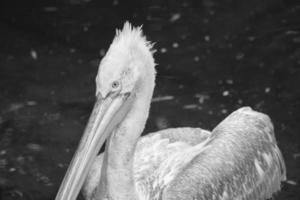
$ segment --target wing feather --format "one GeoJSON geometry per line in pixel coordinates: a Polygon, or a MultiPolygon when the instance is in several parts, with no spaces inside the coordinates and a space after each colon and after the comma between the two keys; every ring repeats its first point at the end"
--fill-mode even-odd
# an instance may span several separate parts
{"type": "Polygon", "coordinates": [[[172,200],[183,199],[189,200],[196,199],[200,200],[209,199],[219,200],[220,199],[239,199],[243,200],[264,199],[270,198],[274,193],[280,189],[280,182],[285,180],[285,167],[283,159],[275,140],[272,122],[267,115],[254,111],[248,108],[242,108],[232,113],[213,130],[210,139],[204,151],[192,160],[178,175],[170,185],[166,188],[162,199],[172,200]]]}
{"type": "Polygon", "coordinates": [[[136,148],[134,164],[134,178],[136,182],[136,187],[140,197],[140,199],[149,199],[154,200],[160,198],[164,187],[168,185],[168,183],[172,181],[182,167],[184,167],[194,156],[189,152],[191,148],[205,141],[211,133],[199,128],[174,128],[172,129],[168,129],[153,133],[141,138],[138,143],[136,148]]]}

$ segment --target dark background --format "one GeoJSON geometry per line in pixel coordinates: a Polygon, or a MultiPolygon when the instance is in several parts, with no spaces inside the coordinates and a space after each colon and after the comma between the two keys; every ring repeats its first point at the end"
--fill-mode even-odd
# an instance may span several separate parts
{"type": "Polygon", "coordinates": [[[113,39],[116,28],[121,28],[126,19],[137,25],[142,25],[147,38],[156,43],[157,83],[150,115],[145,133],[168,127],[189,126],[211,129],[232,111],[246,104],[271,116],[275,126],[276,136],[287,165],[287,181],[283,185],[283,189],[274,199],[295,200],[300,198],[300,60],[300,2],[296,0],[221,0],[176,1],[166,0],[123,1],[95,0],[2,0],[0,4],[0,186],[0,199],[54,199],[57,190],[82,133],[93,104],[95,89],[94,81],[99,61],[113,39]]]}

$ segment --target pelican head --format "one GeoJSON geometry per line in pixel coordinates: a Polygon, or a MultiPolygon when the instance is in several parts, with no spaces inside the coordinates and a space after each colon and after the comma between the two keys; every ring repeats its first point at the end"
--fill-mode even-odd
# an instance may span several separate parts
{"type": "Polygon", "coordinates": [[[100,64],[98,73],[96,79],[96,102],[82,138],[61,185],[55,200],[72,200],[76,199],[93,161],[96,157],[101,147],[105,141],[114,131],[118,126],[131,111],[133,106],[138,106],[137,100],[142,99],[150,105],[151,100],[154,87],[155,76],[154,61],[152,54],[152,46],[145,38],[142,33],[141,28],[134,28],[126,21],[122,30],[118,30],[114,39],[109,49],[100,64]]]}

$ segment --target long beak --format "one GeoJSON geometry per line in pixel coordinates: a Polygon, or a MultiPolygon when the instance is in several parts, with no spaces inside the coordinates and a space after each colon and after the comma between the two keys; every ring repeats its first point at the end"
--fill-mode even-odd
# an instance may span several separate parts
{"type": "Polygon", "coordinates": [[[89,121],[74,157],[73,158],[57,194],[56,200],[74,200],[76,199],[93,162],[95,159],[101,147],[110,134],[113,130],[115,126],[119,124],[125,116],[129,109],[131,100],[129,92],[125,94],[112,94],[105,98],[98,98],[96,102],[91,115],[89,121]]]}

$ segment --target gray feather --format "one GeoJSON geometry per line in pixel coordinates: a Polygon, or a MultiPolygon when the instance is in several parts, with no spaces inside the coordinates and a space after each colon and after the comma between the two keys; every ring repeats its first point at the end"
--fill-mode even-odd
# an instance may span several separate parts
{"type": "Polygon", "coordinates": [[[209,199],[226,199],[257,200],[270,198],[275,192],[279,190],[281,181],[285,180],[286,173],[284,161],[276,143],[274,133],[273,126],[270,119],[267,115],[254,111],[250,108],[241,108],[230,115],[215,128],[212,132],[210,141],[207,145],[207,149],[189,163],[169,186],[165,190],[162,199],[174,200],[177,199],[196,199],[200,200],[209,199]],[[263,155],[270,155],[272,162],[268,164],[263,155]],[[258,171],[255,162],[259,164],[258,166],[263,170],[263,177],[258,171]]]}

